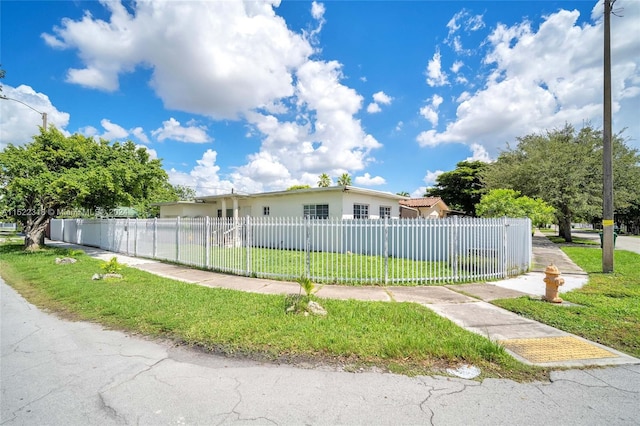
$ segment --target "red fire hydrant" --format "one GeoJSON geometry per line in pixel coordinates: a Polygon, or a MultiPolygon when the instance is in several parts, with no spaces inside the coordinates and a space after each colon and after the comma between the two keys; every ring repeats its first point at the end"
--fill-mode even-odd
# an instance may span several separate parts
{"type": "Polygon", "coordinates": [[[545,276],[544,281],[546,284],[546,291],[544,299],[545,300],[552,303],[562,303],[563,301],[558,295],[558,290],[560,286],[564,284],[564,279],[560,277],[560,272],[556,266],[551,264],[544,270],[545,276]]]}

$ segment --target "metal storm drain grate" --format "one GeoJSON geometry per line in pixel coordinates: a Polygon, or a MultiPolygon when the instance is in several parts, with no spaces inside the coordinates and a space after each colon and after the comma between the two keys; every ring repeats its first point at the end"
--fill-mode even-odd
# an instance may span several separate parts
{"type": "Polygon", "coordinates": [[[532,362],[549,362],[601,358],[606,358],[617,357],[617,355],[586,342],[570,336],[564,336],[562,337],[536,338],[502,340],[499,343],[516,354],[532,362]]]}

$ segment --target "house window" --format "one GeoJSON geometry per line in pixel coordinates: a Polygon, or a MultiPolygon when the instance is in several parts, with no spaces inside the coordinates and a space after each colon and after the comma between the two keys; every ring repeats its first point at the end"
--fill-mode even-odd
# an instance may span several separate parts
{"type": "Polygon", "coordinates": [[[329,208],[328,204],[314,204],[310,205],[303,205],[303,216],[308,217],[312,219],[328,219],[329,215],[329,208]]]}
{"type": "Polygon", "coordinates": [[[269,216],[270,214],[270,207],[268,206],[264,206],[263,209],[263,216],[269,216]]]}
{"type": "Polygon", "coordinates": [[[354,204],[353,209],[353,215],[354,219],[368,219],[369,215],[369,206],[364,204],[354,204]]]}
{"type": "Polygon", "coordinates": [[[380,206],[379,215],[380,218],[390,218],[391,216],[391,207],[385,206],[380,206]]]}
{"type": "MultiPolygon", "coordinates": [[[[226,209],[226,217],[229,218],[233,218],[233,209],[226,209]]],[[[219,209],[217,211],[217,217],[219,218],[223,217],[222,215],[222,211],[223,210],[219,209]]]]}

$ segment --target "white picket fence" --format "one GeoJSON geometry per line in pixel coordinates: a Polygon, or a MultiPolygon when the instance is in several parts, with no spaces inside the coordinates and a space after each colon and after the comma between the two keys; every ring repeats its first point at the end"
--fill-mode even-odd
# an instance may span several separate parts
{"type": "Polygon", "coordinates": [[[238,275],[286,279],[296,279],[304,275],[319,283],[352,283],[387,284],[407,282],[420,283],[439,283],[497,279],[525,273],[531,267],[531,224],[529,219],[484,219],[455,217],[444,219],[384,219],[362,220],[287,218],[205,218],[148,219],[55,219],[51,221],[51,239],[100,248],[118,253],[173,262],[238,275]]]}
{"type": "Polygon", "coordinates": [[[17,224],[15,223],[10,223],[0,222],[0,232],[16,232],[17,230],[17,224]]]}

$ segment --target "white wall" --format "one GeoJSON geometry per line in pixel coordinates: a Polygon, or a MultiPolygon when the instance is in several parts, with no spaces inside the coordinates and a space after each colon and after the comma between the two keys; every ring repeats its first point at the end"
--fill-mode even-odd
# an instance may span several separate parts
{"type": "Polygon", "coordinates": [[[365,204],[369,206],[369,219],[379,219],[380,206],[391,207],[391,218],[399,218],[399,204],[397,200],[380,196],[376,196],[364,194],[359,194],[347,191],[344,195],[342,202],[343,216],[344,219],[353,219],[353,208],[354,204],[365,204]]]}
{"type": "Polygon", "coordinates": [[[315,204],[329,204],[329,217],[342,218],[342,202],[341,200],[342,192],[324,191],[319,192],[304,192],[262,197],[259,196],[250,198],[252,206],[251,211],[253,217],[263,217],[263,207],[269,207],[269,217],[303,217],[304,209],[304,205],[315,204]]]}
{"type": "Polygon", "coordinates": [[[209,216],[213,217],[217,216],[217,209],[219,208],[216,204],[200,203],[181,203],[172,205],[160,206],[160,217],[162,218],[189,217],[202,217],[209,216]]]}

